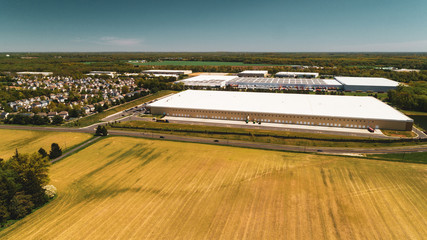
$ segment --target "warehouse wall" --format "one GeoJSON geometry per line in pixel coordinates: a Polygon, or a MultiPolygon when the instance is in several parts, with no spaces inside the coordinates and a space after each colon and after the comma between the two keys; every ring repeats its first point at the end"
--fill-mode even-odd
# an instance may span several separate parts
{"type": "Polygon", "coordinates": [[[387,120],[365,119],[331,117],[295,115],[276,114],[264,113],[242,112],[218,111],[199,109],[180,109],[170,108],[152,107],[150,111],[154,114],[164,114],[168,116],[188,117],[197,118],[220,119],[242,121],[248,120],[251,121],[257,121],[275,123],[291,124],[338,127],[359,128],[366,128],[370,127],[375,128],[395,130],[412,130],[413,121],[397,121],[387,120]]]}
{"type": "Polygon", "coordinates": [[[382,92],[386,92],[389,90],[396,89],[396,87],[375,86],[361,86],[347,85],[343,85],[343,89],[346,91],[365,91],[382,92]]]}

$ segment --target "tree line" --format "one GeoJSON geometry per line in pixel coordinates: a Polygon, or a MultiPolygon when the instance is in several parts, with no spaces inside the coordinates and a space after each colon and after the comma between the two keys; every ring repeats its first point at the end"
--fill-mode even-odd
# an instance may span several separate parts
{"type": "Polygon", "coordinates": [[[61,116],[57,115],[56,115],[51,119],[50,119],[46,116],[41,116],[37,115],[31,116],[20,114],[10,114],[4,121],[5,124],[9,124],[28,125],[58,125],[63,124],[64,120],[61,116]]]}
{"type": "Polygon", "coordinates": [[[387,92],[388,97],[388,101],[393,105],[401,109],[408,110],[427,112],[427,82],[416,82],[406,86],[400,86],[395,90],[391,90],[387,92]]]}

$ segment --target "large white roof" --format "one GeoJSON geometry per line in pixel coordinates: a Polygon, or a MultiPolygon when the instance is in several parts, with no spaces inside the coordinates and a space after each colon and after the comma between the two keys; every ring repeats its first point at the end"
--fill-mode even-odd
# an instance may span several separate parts
{"type": "Polygon", "coordinates": [[[165,70],[153,69],[151,70],[145,70],[142,72],[147,73],[168,73],[172,74],[181,73],[188,74],[192,73],[192,70],[165,70]]]}
{"type": "Polygon", "coordinates": [[[411,121],[411,119],[388,105],[373,97],[351,96],[321,95],[299,94],[269,93],[243,92],[219,91],[187,90],[162,99],[150,104],[151,107],[159,107],[189,109],[203,109],[221,111],[253,112],[281,114],[340,117],[347,118],[377,119],[407,121],[411,121]]]}
{"type": "Polygon", "coordinates": [[[338,76],[334,78],[344,85],[365,86],[381,86],[396,87],[400,84],[398,82],[388,79],[384,78],[370,77],[346,77],[338,76]]]}
{"type": "Polygon", "coordinates": [[[237,76],[233,76],[217,75],[199,75],[199,76],[187,78],[188,79],[180,80],[183,82],[200,81],[221,80],[226,81],[231,80],[235,78],[237,78],[237,76]]]}
{"type": "Polygon", "coordinates": [[[319,74],[320,73],[306,72],[277,72],[276,75],[309,75],[318,76],[319,74]]]}
{"type": "Polygon", "coordinates": [[[331,79],[305,78],[276,78],[254,77],[238,77],[233,79],[232,79],[227,82],[228,84],[239,85],[280,85],[285,86],[304,85],[309,86],[311,85],[316,86],[327,85],[342,86],[338,81],[331,79]]]}
{"type": "Polygon", "coordinates": [[[213,75],[198,75],[200,76],[193,77],[178,81],[176,82],[181,82],[188,86],[196,86],[215,87],[224,87],[227,81],[231,80],[237,77],[237,76],[214,75],[213,75]]]}
{"type": "Polygon", "coordinates": [[[268,71],[264,70],[245,70],[239,73],[252,74],[268,74],[268,71]]]}

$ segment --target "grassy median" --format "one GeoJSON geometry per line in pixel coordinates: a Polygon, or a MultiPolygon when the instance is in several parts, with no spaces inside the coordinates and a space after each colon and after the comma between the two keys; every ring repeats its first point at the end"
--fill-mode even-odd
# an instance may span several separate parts
{"type": "Polygon", "coordinates": [[[128,121],[110,125],[110,129],[150,132],[170,134],[190,136],[216,138],[220,139],[237,140],[265,143],[271,143],[288,145],[307,146],[330,147],[377,147],[400,146],[421,144],[426,142],[406,142],[384,139],[335,135],[319,134],[296,132],[267,130],[240,128],[220,127],[212,126],[194,125],[167,123],[161,123],[149,121],[128,121]]]}

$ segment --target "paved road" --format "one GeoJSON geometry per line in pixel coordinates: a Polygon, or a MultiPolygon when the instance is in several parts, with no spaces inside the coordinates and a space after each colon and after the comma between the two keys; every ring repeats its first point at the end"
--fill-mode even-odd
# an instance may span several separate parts
{"type": "Polygon", "coordinates": [[[427,139],[427,134],[415,127],[413,127],[413,131],[417,134],[419,138],[426,139],[427,139]]]}
{"type": "MultiPolygon", "coordinates": [[[[252,148],[263,149],[287,151],[310,152],[318,152],[334,154],[371,154],[394,153],[427,152],[427,144],[413,146],[391,147],[358,148],[341,148],[319,147],[284,145],[264,143],[250,142],[232,140],[228,140],[196,137],[154,133],[125,131],[119,130],[110,130],[108,134],[118,136],[126,136],[147,138],[152,139],[169,140],[187,142],[202,143],[252,148]]],[[[94,129],[87,128],[83,129],[73,128],[36,127],[29,126],[0,125],[0,129],[15,129],[36,130],[62,132],[72,132],[95,133],[94,129]]]]}
{"type": "Polygon", "coordinates": [[[185,142],[204,143],[222,145],[263,149],[287,151],[310,152],[318,152],[336,154],[373,154],[413,152],[427,152],[427,144],[423,145],[396,147],[386,147],[364,148],[342,148],[320,147],[301,146],[285,145],[241,141],[209,138],[193,137],[176,135],[155,133],[137,132],[114,130],[110,130],[109,135],[128,136],[139,137],[157,139],[179,141],[185,142]]]}

